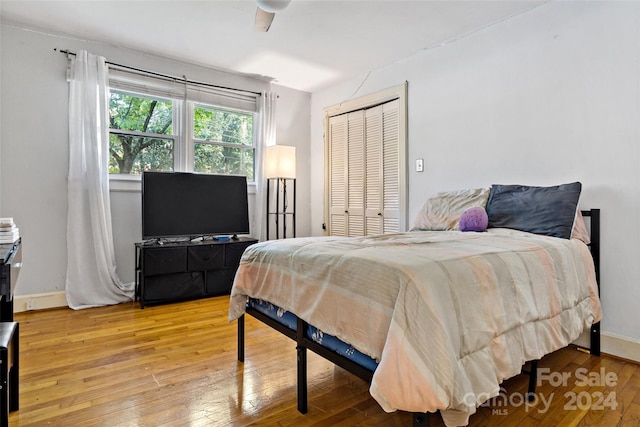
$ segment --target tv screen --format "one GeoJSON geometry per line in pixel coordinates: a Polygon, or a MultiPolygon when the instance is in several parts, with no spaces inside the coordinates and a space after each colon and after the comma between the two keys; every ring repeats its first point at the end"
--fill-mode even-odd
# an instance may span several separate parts
{"type": "Polygon", "coordinates": [[[144,172],[142,176],[142,229],[143,239],[175,237],[192,237],[244,234],[249,233],[247,186],[246,176],[238,176],[172,172],[144,172]]]}

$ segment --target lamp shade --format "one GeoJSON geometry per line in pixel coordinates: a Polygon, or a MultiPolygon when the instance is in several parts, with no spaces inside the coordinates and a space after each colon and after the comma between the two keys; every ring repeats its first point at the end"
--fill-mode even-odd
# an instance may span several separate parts
{"type": "Polygon", "coordinates": [[[296,177],[296,171],[295,148],[294,146],[273,145],[266,148],[266,174],[267,178],[290,178],[292,179],[296,177]]]}
{"type": "Polygon", "coordinates": [[[267,12],[272,13],[278,12],[283,10],[287,7],[291,0],[257,0],[257,4],[259,8],[267,12]]]}

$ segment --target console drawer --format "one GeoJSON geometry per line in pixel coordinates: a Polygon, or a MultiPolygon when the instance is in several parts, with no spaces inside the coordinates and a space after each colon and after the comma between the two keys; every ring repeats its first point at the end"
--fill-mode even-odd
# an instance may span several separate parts
{"type": "Polygon", "coordinates": [[[206,276],[206,291],[208,295],[218,295],[229,294],[232,287],[234,278],[235,278],[236,268],[226,268],[217,270],[207,271],[206,276]]]}
{"type": "Polygon", "coordinates": [[[231,268],[239,266],[242,255],[247,247],[249,247],[256,242],[239,242],[237,243],[231,243],[226,245],[225,260],[225,267],[231,268]]]}
{"type": "Polygon", "coordinates": [[[187,263],[189,271],[202,270],[206,270],[220,268],[224,266],[224,245],[216,244],[212,244],[210,245],[196,246],[188,247],[187,263]]]}
{"type": "Polygon", "coordinates": [[[179,247],[173,248],[170,247],[166,248],[150,248],[145,250],[143,255],[144,271],[144,276],[171,273],[186,272],[187,270],[187,252],[184,247],[179,247]]]}
{"type": "Polygon", "coordinates": [[[199,297],[203,295],[204,291],[204,274],[200,272],[194,273],[179,273],[154,276],[145,278],[144,293],[144,299],[147,301],[178,300],[199,297]]]}

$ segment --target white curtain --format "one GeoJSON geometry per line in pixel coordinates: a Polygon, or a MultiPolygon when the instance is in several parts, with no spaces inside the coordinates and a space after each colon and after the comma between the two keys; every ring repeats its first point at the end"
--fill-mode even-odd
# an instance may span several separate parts
{"type": "Polygon", "coordinates": [[[254,213],[254,229],[253,236],[261,241],[266,240],[266,190],[267,180],[265,172],[266,157],[265,154],[267,146],[276,145],[276,109],[277,95],[272,92],[262,92],[259,104],[259,132],[256,150],[256,171],[255,175],[256,191],[254,213]]]}
{"type": "Polygon", "coordinates": [[[85,51],[78,51],[71,65],[69,105],[69,163],[68,186],[67,251],[66,295],[69,308],[78,309],[119,303],[132,300],[134,293],[134,283],[124,284],[117,278],[112,231],[108,175],[108,73],[104,58],[90,54],[85,51]]]}

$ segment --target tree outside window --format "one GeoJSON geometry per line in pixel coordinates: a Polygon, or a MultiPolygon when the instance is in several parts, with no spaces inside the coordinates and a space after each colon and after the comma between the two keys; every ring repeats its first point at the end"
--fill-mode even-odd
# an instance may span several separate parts
{"type": "Polygon", "coordinates": [[[253,114],[216,108],[208,106],[196,105],[193,110],[194,172],[243,175],[251,182],[254,177],[254,155],[253,114]]]}
{"type": "MultiPolygon", "coordinates": [[[[110,119],[110,150],[109,173],[114,174],[140,174],[144,171],[173,171],[177,141],[187,141],[173,134],[174,126],[174,104],[179,101],[111,90],[109,102],[110,119]]],[[[251,113],[198,104],[193,106],[193,120],[190,126],[178,126],[192,135],[193,147],[193,171],[202,173],[245,175],[250,182],[254,180],[254,159],[255,147],[254,143],[253,114],[251,113]]]]}
{"type": "Polygon", "coordinates": [[[171,100],[146,97],[112,90],[110,94],[109,105],[109,114],[110,126],[109,145],[110,153],[109,174],[141,174],[144,170],[155,171],[174,171],[174,160],[175,138],[173,134],[173,104],[171,100]]]}

